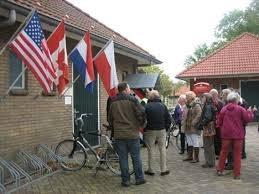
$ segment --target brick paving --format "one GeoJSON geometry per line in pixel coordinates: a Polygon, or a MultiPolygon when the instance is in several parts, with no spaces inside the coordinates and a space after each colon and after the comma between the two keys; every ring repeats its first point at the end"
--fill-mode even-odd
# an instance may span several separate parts
{"type": "MultiPolygon", "coordinates": [[[[174,145],[170,145],[168,152],[168,166],[171,172],[168,176],[161,177],[159,170],[159,162],[156,163],[156,174],[154,177],[146,176],[147,183],[143,185],[135,186],[133,176],[132,185],[126,189],[120,186],[120,177],[116,177],[108,170],[99,172],[95,178],[93,170],[85,168],[77,172],[68,172],[60,171],[51,176],[45,177],[11,193],[18,194],[18,193],[27,194],[68,194],[73,193],[77,194],[94,193],[120,193],[124,194],[133,193],[173,193],[196,194],[204,193],[208,194],[225,193],[247,193],[251,194],[259,193],[259,134],[257,131],[257,126],[252,125],[247,128],[247,151],[248,159],[242,161],[241,180],[234,180],[230,170],[225,177],[218,177],[215,172],[215,169],[204,169],[200,167],[203,161],[203,150],[201,150],[201,162],[196,164],[191,164],[187,162],[182,162],[182,158],[185,157],[178,154],[174,145]]],[[[145,149],[142,149],[143,163],[145,170],[147,167],[147,153],[145,149]]],[[[156,155],[157,159],[158,161],[158,155],[156,155]]]]}

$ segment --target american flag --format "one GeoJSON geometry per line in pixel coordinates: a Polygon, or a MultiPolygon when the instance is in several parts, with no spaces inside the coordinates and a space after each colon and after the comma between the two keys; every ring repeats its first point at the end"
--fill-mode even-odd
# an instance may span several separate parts
{"type": "Polygon", "coordinates": [[[23,29],[19,33],[15,39],[10,43],[10,47],[24,63],[33,74],[43,88],[45,92],[49,93],[52,88],[52,84],[57,78],[56,74],[54,70],[52,61],[50,53],[45,39],[37,12],[34,13],[23,29]]]}

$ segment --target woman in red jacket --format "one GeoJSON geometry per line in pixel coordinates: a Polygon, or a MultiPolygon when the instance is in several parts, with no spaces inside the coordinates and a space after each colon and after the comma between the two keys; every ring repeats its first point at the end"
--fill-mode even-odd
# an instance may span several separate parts
{"type": "Polygon", "coordinates": [[[228,104],[222,109],[219,115],[218,120],[218,125],[221,129],[222,147],[220,154],[219,162],[217,169],[217,173],[219,176],[223,175],[223,171],[225,166],[225,161],[228,154],[229,146],[233,146],[234,162],[234,179],[240,179],[241,159],[242,145],[244,137],[244,130],[243,126],[247,123],[253,120],[253,113],[250,107],[247,111],[242,107],[238,105],[239,96],[236,92],[231,92],[227,97],[228,104]]]}

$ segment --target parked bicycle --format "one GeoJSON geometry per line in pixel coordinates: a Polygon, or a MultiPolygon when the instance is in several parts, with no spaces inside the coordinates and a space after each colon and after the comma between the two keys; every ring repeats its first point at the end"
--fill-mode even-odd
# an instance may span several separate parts
{"type": "Polygon", "coordinates": [[[172,141],[175,141],[176,148],[180,150],[181,148],[180,135],[180,131],[179,127],[176,123],[174,119],[172,119],[172,123],[170,128],[169,129],[166,134],[166,148],[168,148],[172,140],[172,136],[174,138],[176,138],[172,141]]]}
{"type": "MultiPolygon", "coordinates": [[[[79,116],[81,117],[75,118],[75,123],[79,129],[77,133],[73,133],[73,139],[69,139],[61,141],[57,146],[55,150],[55,154],[59,156],[60,160],[61,167],[65,170],[72,171],[80,170],[86,163],[89,156],[88,151],[89,151],[95,156],[96,162],[94,168],[97,174],[99,167],[104,164],[111,170],[114,174],[119,175],[121,174],[119,163],[119,157],[116,150],[116,144],[112,141],[108,135],[97,133],[99,132],[84,132],[82,129],[84,125],[84,121],[83,118],[87,118],[94,115],[90,113],[86,113],[79,116]],[[88,135],[92,135],[99,136],[104,138],[106,142],[102,147],[103,152],[98,152],[92,147],[84,136],[84,134],[88,135]]],[[[134,173],[133,169],[130,169],[130,174],[134,173]]],[[[105,131],[109,130],[109,126],[103,125],[108,129],[105,131]]]]}

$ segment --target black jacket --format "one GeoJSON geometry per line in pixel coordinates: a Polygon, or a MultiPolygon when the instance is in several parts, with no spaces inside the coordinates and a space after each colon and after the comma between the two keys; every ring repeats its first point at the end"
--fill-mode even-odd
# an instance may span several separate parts
{"type": "Polygon", "coordinates": [[[206,126],[209,123],[214,120],[215,115],[215,111],[211,103],[206,103],[203,108],[202,113],[201,120],[201,124],[202,126],[206,126]]]}
{"type": "Polygon", "coordinates": [[[156,130],[169,129],[171,124],[171,117],[167,108],[161,101],[160,99],[155,99],[152,101],[149,100],[147,104],[146,105],[145,109],[147,120],[147,125],[145,129],[146,130],[156,130]]]}

